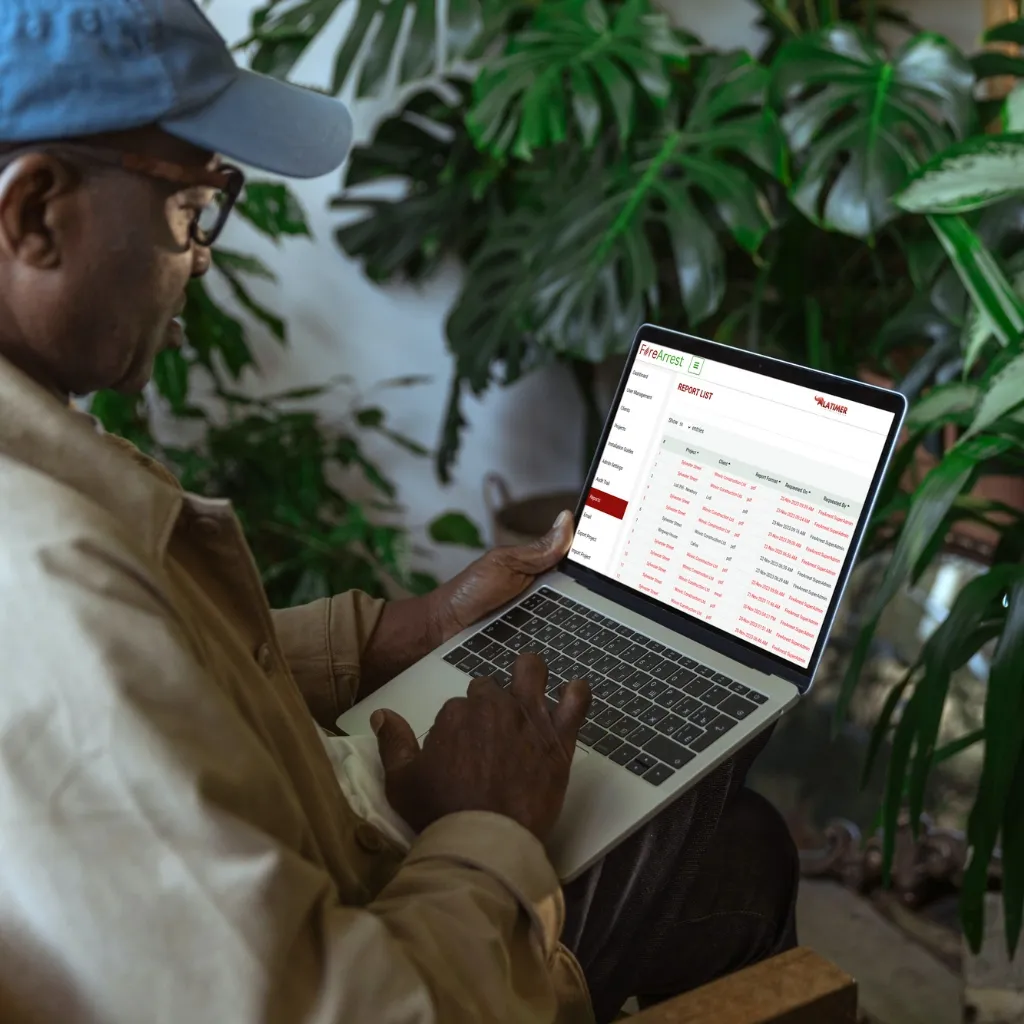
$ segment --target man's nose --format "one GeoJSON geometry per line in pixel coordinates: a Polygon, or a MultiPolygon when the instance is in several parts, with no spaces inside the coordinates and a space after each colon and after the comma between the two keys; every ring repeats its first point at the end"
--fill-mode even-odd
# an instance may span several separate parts
{"type": "Polygon", "coordinates": [[[194,242],[192,246],[193,264],[191,277],[198,278],[204,276],[210,267],[211,261],[211,253],[209,247],[203,246],[194,242]]]}

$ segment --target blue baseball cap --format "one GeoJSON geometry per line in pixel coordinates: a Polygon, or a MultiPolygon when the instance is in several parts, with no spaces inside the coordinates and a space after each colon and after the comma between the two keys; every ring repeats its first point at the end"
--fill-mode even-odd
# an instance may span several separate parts
{"type": "Polygon", "coordinates": [[[331,172],[342,163],[352,142],[352,119],[344,105],[333,98],[238,67],[222,37],[193,0],[0,0],[0,143],[56,141],[156,124],[173,136],[264,171],[297,178],[310,178],[331,172]]]}

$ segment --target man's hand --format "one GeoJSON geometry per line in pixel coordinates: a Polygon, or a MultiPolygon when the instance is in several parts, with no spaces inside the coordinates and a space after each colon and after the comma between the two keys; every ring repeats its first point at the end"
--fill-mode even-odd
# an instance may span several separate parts
{"type": "Polygon", "coordinates": [[[407,721],[391,710],[375,712],[371,718],[386,776],[386,794],[392,806],[416,832],[447,814],[470,810],[489,811],[511,817],[543,841],[552,829],[562,809],[576,737],[590,702],[589,686],[579,679],[566,685],[559,705],[550,710],[544,693],[548,672],[543,660],[533,655],[521,655],[513,666],[510,690],[502,690],[492,679],[473,679],[466,697],[450,699],[442,708],[421,749],[407,721]]]}
{"type": "Polygon", "coordinates": [[[443,642],[519,595],[540,575],[555,567],[569,551],[573,535],[573,514],[565,510],[558,517],[550,530],[545,536],[525,545],[500,547],[492,549],[432,594],[439,641],[443,642]]]}

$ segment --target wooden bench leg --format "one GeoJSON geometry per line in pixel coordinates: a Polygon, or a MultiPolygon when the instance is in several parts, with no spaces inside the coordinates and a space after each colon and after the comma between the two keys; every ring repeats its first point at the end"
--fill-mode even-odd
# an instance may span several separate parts
{"type": "Polygon", "coordinates": [[[631,1024],[857,1024],[857,983],[841,970],[808,949],[796,948],[630,1017],[631,1024]]]}

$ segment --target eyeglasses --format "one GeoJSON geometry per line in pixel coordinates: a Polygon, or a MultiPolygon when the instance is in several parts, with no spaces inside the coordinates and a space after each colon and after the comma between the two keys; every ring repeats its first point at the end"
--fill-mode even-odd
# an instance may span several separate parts
{"type": "Polygon", "coordinates": [[[26,152],[68,152],[142,176],[187,188],[206,187],[214,190],[214,194],[201,210],[197,212],[190,225],[190,239],[204,247],[212,246],[220,234],[244,187],[246,174],[235,165],[223,164],[215,169],[188,166],[139,154],[69,142],[24,148],[0,153],[0,162],[5,163],[26,152]]]}

